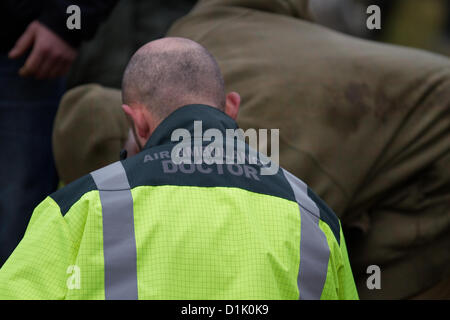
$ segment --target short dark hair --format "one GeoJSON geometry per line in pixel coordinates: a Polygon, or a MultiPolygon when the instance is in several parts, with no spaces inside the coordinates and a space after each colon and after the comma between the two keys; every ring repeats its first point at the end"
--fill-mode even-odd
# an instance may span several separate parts
{"type": "Polygon", "coordinates": [[[215,59],[204,47],[190,40],[175,38],[174,40],[178,45],[152,49],[150,45],[149,49],[140,49],[131,59],[125,71],[122,84],[123,102],[127,104],[138,102],[144,104],[157,116],[162,120],[176,109],[184,105],[195,103],[200,98],[215,104],[218,109],[225,111],[225,94],[224,81],[219,66],[215,59]]]}

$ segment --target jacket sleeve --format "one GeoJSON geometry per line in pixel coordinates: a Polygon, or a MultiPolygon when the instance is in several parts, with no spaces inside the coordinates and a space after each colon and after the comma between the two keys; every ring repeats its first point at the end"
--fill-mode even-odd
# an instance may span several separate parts
{"type": "Polygon", "coordinates": [[[25,233],[24,237],[10,257],[0,270],[0,299],[14,300],[19,299],[44,299],[49,300],[64,299],[66,294],[70,267],[74,258],[75,248],[71,239],[69,229],[60,211],[59,206],[49,196],[36,208],[25,233]]]}
{"type": "Polygon", "coordinates": [[[355,300],[359,299],[358,293],[351,268],[348,256],[345,239],[343,234],[342,227],[340,229],[340,239],[341,239],[339,247],[340,265],[337,271],[337,276],[339,284],[338,299],[343,300],[355,300]]]}
{"type": "Polygon", "coordinates": [[[82,41],[91,39],[95,34],[99,26],[108,16],[114,7],[118,0],[49,0],[45,1],[41,16],[37,19],[51,29],[72,46],[78,48],[82,41]],[[67,9],[71,5],[76,5],[80,7],[81,13],[81,30],[69,30],[66,25],[69,14],[66,13],[67,9]]]}
{"type": "Polygon", "coordinates": [[[340,222],[339,223],[340,240],[338,241],[329,227],[325,224],[321,222],[322,229],[326,235],[330,253],[328,264],[328,269],[324,287],[322,292],[321,299],[326,300],[358,300],[359,298],[349,260],[345,241],[340,222]]]}

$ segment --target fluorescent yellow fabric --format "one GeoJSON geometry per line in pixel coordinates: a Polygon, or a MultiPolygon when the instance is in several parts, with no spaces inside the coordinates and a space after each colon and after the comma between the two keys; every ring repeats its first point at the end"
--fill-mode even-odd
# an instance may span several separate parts
{"type": "Polygon", "coordinates": [[[0,271],[0,299],[64,299],[66,295],[66,270],[73,260],[76,244],[72,239],[69,226],[61,214],[58,205],[50,198],[46,198],[35,210],[23,239],[0,271]]]}
{"type": "Polygon", "coordinates": [[[356,287],[350,265],[345,241],[341,226],[340,231],[340,245],[336,240],[331,230],[327,224],[322,221],[319,221],[319,226],[326,236],[328,244],[330,248],[330,254],[327,277],[322,294],[321,299],[334,300],[355,300],[359,299],[356,287]]]}
{"type": "MultiPolygon", "coordinates": [[[[137,254],[138,299],[298,299],[297,277],[299,269],[300,245],[300,213],[296,202],[272,196],[252,192],[237,188],[215,187],[168,186],[145,186],[133,188],[135,234],[137,254]]],[[[49,197],[35,210],[24,239],[0,271],[0,299],[104,299],[104,271],[102,213],[99,192],[95,190],[87,193],[62,217],[59,206],[49,197]],[[70,286],[73,275],[73,266],[79,269],[79,288],[70,286]]],[[[349,264],[342,232],[339,245],[327,224],[320,220],[319,225],[326,236],[330,250],[327,278],[321,299],[356,299],[357,295],[349,264]]]]}
{"type": "Polygon", "coordinates": [[[299,257],[300,225],[300,217],[297,203],[236,188],[214,188],[164,186],[160,187],[140,187],[133,190],[133,199],[143,199],[134,205],[138,264],[138,275],[139,297],[146,299],[292,299],[298,299],[297,281],[299,257]]]}

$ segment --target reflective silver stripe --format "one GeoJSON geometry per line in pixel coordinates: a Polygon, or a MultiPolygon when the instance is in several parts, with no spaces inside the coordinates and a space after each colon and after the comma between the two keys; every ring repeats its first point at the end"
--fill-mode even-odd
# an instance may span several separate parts
{"type": "Polygon", "coordinates": [[[297,202],[299,206],[301,219],[300,242],[300,262],[297,283],[299,291],[299,298],[305,300],[316,299],[320,299],[324,286],[327,274],[330,251],[327,240],[325,235],[319,226],[320,212],[314,201],[308,197],[307,188],[306,184],[290,173],[283,169],[283,173],[292,188],[297,202]]]}
{"type": "Polygon", "coordinates": [[[131,300],[138,299],[137,278],[137,264],[135,234],[134,230],[133,201],[129,183],[124,169],[121,162],[115,163],[91,173],[99,191],[102,208],[103,231],[104,266],[105,278],[105,299],[110,300],[131,300]]]}

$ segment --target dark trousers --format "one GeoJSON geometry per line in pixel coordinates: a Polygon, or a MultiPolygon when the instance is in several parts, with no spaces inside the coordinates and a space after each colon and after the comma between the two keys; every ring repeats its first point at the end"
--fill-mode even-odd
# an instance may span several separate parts
{"type": "Polygon", "coordinates": [[[52,154],[51,137],[53,122],[59,101],[64,91],[65,84],[63,80],[41,81],[23,78],[18,75],[18,71],[26,59],[21,59],[14,61],[8,59],[6,54],[0,52],[0,267],[5,262],[22,238],[34,208],[57,188],[58,179],[52,154]]]}

